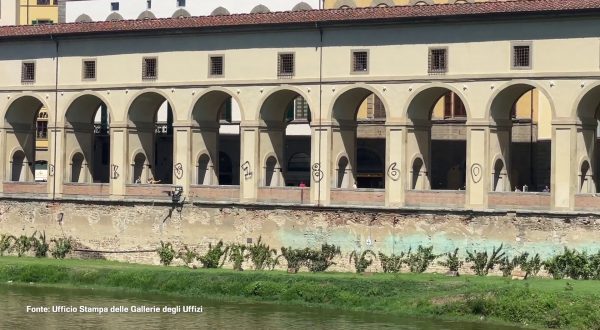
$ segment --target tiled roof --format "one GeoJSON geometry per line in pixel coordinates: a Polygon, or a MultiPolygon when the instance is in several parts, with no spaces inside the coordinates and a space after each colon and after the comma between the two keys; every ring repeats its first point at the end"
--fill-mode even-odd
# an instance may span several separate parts
{"type": "Polygon", "coordinates": [[[53,35],[58,36],[104,33],[131,32],[143,32],[194,29],[198,30],[215,28],[260,27],[267,27],[272,25],[329,24],[357,23],[375,21],[408,21],[418,19],[426,19],[450,17],[480,17],[490,15],[509,15],[570,13],[592,11],[600,11],[600,0],[523,0],[521,1],[502,1],[456,4],[423,5],[386,7],[373,7],[350,9],[313,10],[215,16],[208,16],[181,18],[167,18],[157,19],[58,24],[31,26],[14,26],[0,27],[0,38],[13,38],[36,37],[53,35]]]}

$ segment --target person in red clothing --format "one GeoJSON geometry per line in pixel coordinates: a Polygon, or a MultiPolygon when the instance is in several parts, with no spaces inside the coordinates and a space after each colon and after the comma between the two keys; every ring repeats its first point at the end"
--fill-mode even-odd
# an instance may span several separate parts
{"type": "Polygon", "coordinates": [[[306,187],[306,183],[305,185],[304,181],[301,181],[299,185],[300,188],[302,188],[306,187]]]}

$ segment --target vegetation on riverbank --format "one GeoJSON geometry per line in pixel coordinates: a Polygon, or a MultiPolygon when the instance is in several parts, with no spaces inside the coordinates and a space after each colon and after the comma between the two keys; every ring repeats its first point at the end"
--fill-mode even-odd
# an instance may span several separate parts
{"type": "Polygon", "coordinates": [[[370,276],[345,273],[306,273],[292,274],[276,271],[238,271],[218,269],[191,269],[184,267],[164,267],[129,264],[97,260],[60,260],[29,258],[1,257],[0,262],[0,282],[12,281],[17,282],[126,289],[191,296],[315,305],[325,307],[433,317],[483,318],[520,324],[556,328],[600,329],[600,289],[597,281],[556,280],[532,278],[525,281],[513,281],[500,277],[481,277],[473,276],[449,277],[432,274],[374,274],[370,276]]]}

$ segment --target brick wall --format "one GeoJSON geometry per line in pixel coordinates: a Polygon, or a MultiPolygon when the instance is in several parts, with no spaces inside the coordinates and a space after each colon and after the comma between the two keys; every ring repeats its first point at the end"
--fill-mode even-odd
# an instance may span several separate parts
{"type": "Polygon", "coordinates": [[[189,195],[192,201],[239,201],[239,194],[240,196],[239,186],[204,186],[195,185],[191,186],[189,195]]]}
{"type": "Polygon", "coordinates": [[[4,194],[47,194],[47,182],[4,182],[3,185],[4,190],[4,194]]]}
{"type": "Polygon", "coordinates": [[[258,187],[258,196],[257,198],[259,202],[278,203],[301,204],[306,204],[310,203],[310,192],[308,187],[303,188],[297,187],[258,187]]]}
{"type": "Polygon", "coordinates": [[[331,189],[330,201],[331,205],[345,205],[368,206],[383,206],[385,203],[385,191],[382,189],[331,189]]]}
{"type": "Polygon", "coordinates": [[[489,208],[504,209],[535,210],[550,210],[551,206],[551,198],[550,193],[533,193],[505,192],[490,192],[488,196],[488,204],[489,208]]]}
{"type": "Polygon", "coordinates": [[[423,207],[440,207],[463,208],[465,204],[465,191],[455,191],[431,190],[423,191],[414,190],[410,191],[406,191],[405,198],[406,206],[423,207]]]}
{"type": "Polygon", "coordinates": [[[600,195],[596,194],[582,194],[580,195],[576,195],[575,198],[575,209],[578,210],[587,210],[598,211],[599,208],[600,210],[600,195]]]}
{"type": "Polygon", "coordinates": [[[63,186],[63,195],[72,195],[95,196],[109,196],[110,192],[110,184],[106,183],[84,184],[80,183],[64,183],[63,186]]]}
{"type": "Polygon", "coordinates": [[[126,187],[126,194],[128,198],[154,199],[162,199],[169,200],[171,199],[170,195],[173,185],[149,184],[128,184],[126,187]]]}

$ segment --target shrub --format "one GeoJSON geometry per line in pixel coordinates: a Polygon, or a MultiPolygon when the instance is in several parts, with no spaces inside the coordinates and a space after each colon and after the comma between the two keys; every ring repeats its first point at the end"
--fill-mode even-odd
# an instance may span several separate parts
{"type": "Polygon", "coordinates": [[[72,250],[72,243],[73,241],[71,237],[67,238],[63,238],[53,239],[50,241],[54,243],[54,247],[55,248],[51,249],[51,254],[54,258],[59,259],[64,259],[68,253],[69,254],[72,250]]]}
{"type": "Polygon", "coordinates": [[[542,266],[542,262],[538,253],[534,257],[530,258],[528,253],[525,253],[520,256],[519,263],[521,270],[525,272],[525,279],[529,278],[530,275],[537,276],[542,266]]]}
{"type": "Polygon", "coordinates": [[[183,249],[180,250],[177,255],[177,258],[181,260],[185,263],[186,266],[188,266],[193,263],[193,262],[198,256],[197,252],[194,249],[190,250],[187,245],[184,245],[183,249]]]}
{"type": "Polygon", "coordinates": [[[463,262],[459,260],[458,255],[458,248],[457,248],[452,252],[448,252],[444,254],[442,254],[446,256],[446,260],[437,263],[441,266],[446,267],[452,272],[458,272],[460,268],[463,264],[463,262]]]}
{"type": "Polygon", "coordinates": [[[518,257],[515,257],[511,260],[508,256],[504,256],[499,262],[500,267],[499,268],[502,272],[502,276],[505,277],[509,277],[512,273],[514,269],[519,263],[518,261],[518,257]]]}
{"type": "Polygon", "coordinates": [[[281,255],[278,257],[282,257],[287,261],[288,272],[297,273],[302,266],[307,264],[307,262],[310,251],[308,248],[302,249],[294,249],[290,247],[287,248],[283,247],[281,249],[281,255]]]}
{"type": "Polygon", "coordinates": [[[376,256],[373,251],[369,250],[365,250],[359,255],[355,250],[351,253],[349,258],[349,262],[354,262],[356,273],[362,273],[372,264],[373,260],[376,256]],[[366,257],[370,256],[370,258],[366,257]]]}
{"type": "Polygon", "coordinates": [[[14,237],[10,235],[4,234],[3,233],[0,237],[0,256],[3,256],[5,252],[9,251],[11,247],[11,239],[12,241],[14,237]]]}
{"type": "Polygon", "coordinates": [[[409,267],[411,273],[424,273],[434,259],[435,260],[438,257],[432,253],[433,249],[433,246],[425,247],[419,245],[416,253],[412,253],[410,249],[408,251],[406,260],[409,267]]]}
{"type": "Polygon", "coordinates": [[[471,267],[477,275],[482,276],[486,276],[489,272],[489,270],[494,269],[495,265],[500,263],[500,261],[504,256],[504,252],[500,253],[503,247],[502,243],[497,250],[494,246],[491,256],[488,257],[487,251],[482,252],[478,252],[475,250],[472,252],[466,251],[467,255],[466,262],[472,262],[473,264],[471,267]]]}
{"type": "Polygon", "coordinates": [[[35,255],[35,257],[42,258],[43,258],[47,257],[47,254],[49,250],[49,243],[47,243],[46,238],[45,232],[39,233],[39,237],[35,237],[35,231],[34,233],[30,239],[31,239],[35,255]]]}
{"type": "Polygon", "coordinates": [[[308,252],[306,264],[310,271],[315,272],[323,272],[327,270],[330,266],[334,265],[333,259],[337,256],[341,255],[341,251],[339,247],[332,244],[322,244],[320,251],[310,250],[308,252]]]}
{"type": "Polygon", "coordinates": [[[399,255],[391,254],[393,255],[388,256],[380,252],[378,254],[382,268],[385,273],[396,273],[400,272],[402,265],[405,261],[404,259],[405,253],[403,252],[399,255]]]}
{"type": "Polygon", "coordinates": [[[31,249],[32,245],[32,241],[30,237],[25,235],[21,235],[17,238],[13,236],[14,243],[13,244],[13,249],[17,252],[17,256],[20,257],[22,256],[31,249]]]}
{"type": "Polygon", "coordinates": [[[594,279],[595,280],[600,280],[600,251],[595,254],[589,256],[589,260],[590,278],[594,279]]]}
{"type": "Polygon", "coordinates": [[[584,252],[579,252],[574,249],[572,251],[565,246],[563,253],[553,257],[543,263],[545,269],[556,279],[561,279],[567,276],[573,279],[589,279],[592,275],[587,254],[584,252]]]}
{"type": "Polygon", "coordinates": [[[249,257],[253,264],[255,270],[262,270],[266,268],[273,269],[277,264],[277,257],[276,259],[277,249],[272,249],[267,245],[261,241],[262,237],[259,237],[258,241],[254,244],[248,248],[249,257]]]}
{"type": "Polygon", "coordinates": [[[198,256],[197,258],[202,264],[204,268],[218,268],[222,267],[223,263],[225,262],[225,257],[221,262],[221,258],[226,255],[228,251],[228,247],[223,248],[224,245],[221,239],[214,247],[210,242],[208,252],[204,255],[198,256]]]}
{"type": "Polygon", "coordinates": [[[243,270],[242,265],[243,261],[248,257],[244,254],[247,246],[240,244],[232,244],[228,246],[229,250],[229,260],[233,262],[233,269],[236,270],[241,271],[243,270]]]}
{"type": "Polygon", "coordinates": [[[168,242],[166,243],[162,241],[160,243],[161,245],[157,250],[160,259],[160,263],[164,265],[165,266],[169,266],[172,262],[175,256],[175,251],[172,246],[172,244],[168,242]]]}

